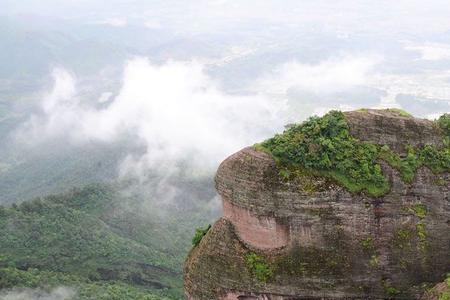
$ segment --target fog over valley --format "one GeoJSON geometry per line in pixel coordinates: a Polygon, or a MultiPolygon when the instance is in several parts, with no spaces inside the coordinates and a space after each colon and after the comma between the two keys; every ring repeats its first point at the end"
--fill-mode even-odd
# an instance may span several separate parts
{"type": "Polygon", "coordinates": [[[448,1],[434,0],[426,2],[416,0],[382,1],[204,0],[182,1],[109,0],[0,0],[0,203],[5,210],[13,210],[4,220],[3,244],[0,248],[0,280],[3,268],[16,268],[18,272],[31,272],[33,277],[48,278],[51,288],[42,290],[39,285],[0,286],[0,299],[71,299],[93,290],[108,291],[103,282],[120,282],[117,291],[130,288],[137,296],[143,287],[156,291],[155,299],[180,299],[182,264],[196,227],[211,223],[221,215],[222,207],[214,186],[214,174],[223,159],[243,148],[269,138],[289,124],[301,122],[313,115],[323,115],[332,109],[345,111],[363,108],[401,108],[417,117],[433,120],[450,110],[450,8],[448,1]],[[75,235],[77,254],[63,252],[71,245],[61,237],[53,248],[30,237],[28,247],[11,242],[24,239],[35,228],[75,235]],[[107,268],[96,255],[110,247],[117,267],[107,268]],[[80,277],[60,279],[46,272],[59,272],[80,277]],[[106,238],[105,246],[82,243],[106,238]],[[70,220],[84,223],[86,227],[77,231],[70,220]],[[29,202],[38,198],[44,203],[26,208],[29,202]],[[134,254],[124,255],[128,244],[134,254]],[[58,227],[43,226],[46,221],[58,227]],[[63,220],[49,221],[56,215],[63,220]]]}

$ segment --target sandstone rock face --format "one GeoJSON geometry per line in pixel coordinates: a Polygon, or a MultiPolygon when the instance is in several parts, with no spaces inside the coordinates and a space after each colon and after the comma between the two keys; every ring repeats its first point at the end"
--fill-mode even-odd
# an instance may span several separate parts
{"type": "MultiPolygon", "coordinates": [[[[374,198],[361,194],[352,194],[343,188],[323,178],[310,176],[287,182],[281,179],[276,164],[270,155],[248,147],[229,157],[219,167],[216,177],[216,188],[222,198],[224,215],[190,253],[185,266],[185,290],[188,299],[408,299],[420,299],[421,287],[426,283],[438,283],[450,268],[450,177],[449,173],[435,174],[425,167],[419,168],[412,183],[407,184],[402,181],[397,171],[383,163],[383,172],[390,181],[391,191],[383,197],[374,198]],[[272,272],[267,280],[258,279],[246,260],[249,253],[255,253],[264,258],[272,272]]],[[[428,144],[440,145],[442,139],[433,122],[400,116],[393,113],[368,110],[364,112],[354,112],[346,113],[351,132],[357,138],[383,145],[387,144],[401,153],[406,145],[420,146],[428,144]]]]}
{"type": "Polygon", "coordinates": [[[442,145],[442,139],[439,133],[439,129],[431,120],[419,119],[406,116],[402,116],[394,112],[374,110],[368,110],[365,112],[354,111],[345,113],[347,119],[350,126],[350,130],[353,136],[363,141],[370,141],[382,145],[387,145],[392,149],[399,153],[404,152],[405,145],[410,145],[414,147],[426,145],[427,144],[438,145],[442,145]]]}

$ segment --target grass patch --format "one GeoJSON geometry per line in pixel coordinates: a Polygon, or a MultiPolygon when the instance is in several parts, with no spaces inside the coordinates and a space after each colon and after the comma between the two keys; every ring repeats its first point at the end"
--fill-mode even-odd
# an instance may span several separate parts
{"type": "Polygon", "coordinates": [[[383,286],[386,294],[393,297],[398,295],[402,292],[395,287],[390,284],[391,283],[383,279],[382,284],[383,286]]]}
{"type": "Polygon", "coordinates": [[[366,113],[367,113],[370,111],[366,108],[361,108],[357,110],[357,112],[366,113]]]}
{"type": "Polygon", "coordinates": [[[247,267],[252,274],[260,281],[263,282],[267,282],[273,275],[273,271],[272,269],[263,257],[258,255],[257,254],[252,252],[246,255],[245,260],[247,267]]]}
{"type": "Polygon", "coordinates": [[[387,145],[384,145],[379,148],[379,158],[385,161],[392,167],[398,170],[403,181],[410,184],[413,180],[417,169],[421,164],[421,162],[418,157],[414,148],[408,145],[406,147],[407,152],[406,157],[402,159],[399,155],[391,150],[387,145]]]}
{"type": "Polygon", "coordinates": [[[193,238],[192,237],[192,242],[193,246],[198,246],[198,245],[209,230],[211,227],[210,223],[207,227],[203,228],[200,227],[196,229],[196,231],[193,238]]]}
{"type": "Polygon", "coordinates": [[[366,251],[370,251],[374,249],[374,242],[372,237],[369,237],[361,241],[361,245],[364,250],[366,251]]]}
{"type": "Polygon", "coordinates": [[[385,109],[385,111],[391,112],[403,117],[407,117],[412,118],[413,116],[409,113],[401,109],[397,108],[387,108],[389,109],[385,109]]]}
{"type": "Polygon", "coordinates": [[[413,213],[418,217],[421,219],[424,219],[426,216],[428,212],[428,211],[427,207],[423,204],[417,204],[412,207],[412,209],[413,213]]]}

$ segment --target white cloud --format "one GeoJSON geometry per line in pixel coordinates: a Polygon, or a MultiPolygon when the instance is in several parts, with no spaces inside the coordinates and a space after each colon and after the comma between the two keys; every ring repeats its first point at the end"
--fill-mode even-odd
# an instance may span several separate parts
{"type": "Polygon", "coordinates": [[[113,94],[114,93],[108,92],[103,92],[100,96],[98,100],[99,103],[103,103],[108,102],[113,94]]]}
{"type": "MultiPolygon", "coordinates": [[[[344,0],[338,1],[318,0],[314,1],[296,0],[244,0],[238,1],[216,0],[193,0],[189,1],[171,0],[160,1],[134,0],[131,5],[128,0],[110,0],[106,6],[105,1],[95,0],[40,0],[2,0],[2,14],[31,14],[37,11],[44,15],[64,17],[99,15],[115,18],[126,18],[130,16],[145,17],[146,12],[150,12],[152,16],[161,16],[166,19],[171,26],[175,25],[179,29],[186,30],[193,29],[206,32],[237,22],[248,22],[256,19],[283,24],[289,23],[309,26],[318,25],[328,28],[332,31],[337,30],[356,32],[385,33],[385,34],[410,32],[418,36],[424,33],[449,31],[450,25],[448,0],[431,0],[425,2],[421,0],[400,0],[396,1],[382,0],[375,1],[361,0],[344,0]]],[[[113,24],[123,24],[123,22],[109,22],[113,24]]]]}
{"type": "Polygon", "coordinates": [[[204,72],[204,65],[195,61],[186,62],[170,61],[160,65],[152,64],[147,58],[136,58],[127,62],[123,73],[122,86],[118,94],[114,97],[107,91],[99,98],[104,105],[99,108],[95,103],[91,106],[80,100],[77,91],[77,81],[74,75],[62,69],[55,69],[53,75],[55,82],[53,89],[43,99],[40,113],[34,115],[18,130],[16,138],[30,144],[43,143],[55,138],[63,138],[72,143],[82,144],[90,141],[115,142],[126,136],[133,137],[137,144],[145,146],[145,154],[139,155],[130,153],[120,165],[121,175],[136,174],[143,178],[150,168],[169,175],[187,167],[192,175],[209,175],[226,156],[241,148],[270,136],[288,122],[298,121],[312,114],[322,114],[332,108],[346,110],[355,109],[351,102],[334,103],[330,100],[319,105],[301,103],[302,99],[290,99],[287,103],[287,94],[291,88],[304,91],[321,99],[333,99],[335,95],[341,95],[359,86],[386,91],[386,95],[381,105],[396,106],[395,97],[399,94],[414,94],[419,96],[448,99],[448,91],[442,89],[443,82],[448,79],[448,74],[441,74],[440,78],[423,76],[411,78],[378,73],[374,70],[381,59],[375,56],[344,56],[314,64],[303,64],[294,61],[282,65],[256,81],[252,88],[254,92],[246,95],[229,94],[221,90],[216,82],[204,72]]]}
{"type": "Polygon", "coordinates": [[[61,104],[68,105],[76,105],[77,103],[72,101],[76,100],[74,97],[76,92],[75,81],[73,77],[70,73],[63,69],[59,68],[55,68],[52,73],[53,79],[57,80],[57,84],[54,85],[54,89],[52,91],[44,100],[42,104],[43,111],[47,113],[51,112],[55,109],[61,104]]]}
{"type": "Polygon", "coordinates": [[[38,289],[16,289],[0,293],[0,299],[5,300],[68,300],[75,296],[75,292],[73,289],[64,287],[58,287],[50,291],[45,291],[38,289]]]}
{"type": "Polygon", "coordinates": [[[162,24],[157,20],[147,20],[144,24],[144,26],[150,29],[160,29],[162,28],[162,24]]]}
{"type": "Polygon", "coordinates": [[[422,45],[409,45],[404,48],[407,50],[414,51],[419,53],[421,55],[421,59],[431,61],[445,60],[449,60],[450,58],[450,45],[446,44],[434,43],[426,43],[422,45]]]}
{"type": "Polygon", "coordinates": [[[326,60],[318,64],[305,64],[295,61],[284,64],[273,71],[257,82],[253,89],[258,90],[265,90],[272,94],[284,94],[291,88],[295,88],[318,94],[329,94],[347,90],[356,86],[366,84],[368,80],[370,73],[376,65],[380,62],[380,58],[375,56],[360,56],[352,57],[348,56],[342,58],[326,60]]]}
{"type": "Polygon", "coordinates": [[[123,77],[123,85],[118,95],[104,108],[99,109],[81,104],[76,95],[76,79],[67,72],[59,69],[54,71],[55,86],[42,102],[42,113],[34,116],[19,130],[17,137],[30,143],[43,142],[52,138],[67,138],[74,143],[82,143],[93,140],[107,142],[115,141],[125,135],[131,135],[140,143],[144,143],[147,149],[145,155],[137,157],[130,156],[122,165],[124,174],[130,171],[144,173],[148,168],[164,170],[174,170],[180,160],[186,161],[197,170],[212,170],[227,155],[263,138],[282,126],[282,119],[276,117],[282,106],[260,95],[230,95],[221,91],[213,80],[204,73],[202,65],[196,62],[182,62],[170,61],[162,65],[154,65],[144,58],[136,58],[127,63],[123,77]]]}
{"type": "MultiPolygon", "coordinates": [[[[341,97],[356,87],[364,87],[384,92],[384,96],[380,97],[378,105],[370,107],[375,108],[385,108],[400,107],[396,100],[398,95],[408,95],[425,99],[437,99],[447,102],[450,98],[450,88],[448,84],[450,77],[450,71],[424,71],[412,74],[395,74],[381,72],[377,67],[382,64],[383,58],[376,55],[367,55],[365,56],[346,56],[326,60],[316,64],[305,64],[295,61],[281,65],[257,81],[252,90],[264,91],[276,98],[285,98],[291,89],[297,91],[313,94],[319,99],[331,99],[336,96],[341,97]]],[[[325,101],[318,105],[313,104],[309,111],[307,106],[300,103],[302,99],[293,99],[299,102],[301,110],[306,110],[306,115],[314,114],[321,115],[331,109],[350,110],[358,108],[350,102],[344,104],[334,103],[330,100],[325,101]]],[[[437,59],[438,54],[429,54],[428,58],[437,59]]],[[[439,55],[440,59],[444,57],[444,50],[439,55]]],[[[296,111],[296,115],[302,112],[296,111]]]]}
{"type": "Polygon", "coordinates": [[[435,120],[439,118],[443,113],[432,113],[434,114],[429,114],[425,116],[425,118],[431,120],[435,120]]]}
{"type": "Polygon", "coordinates": [[[117,18],[110,18],[108,19],[102,20],[94,22],[91,23],[95,24],[108,25],[110,26],[117,27],[125,27],[128,23],[129,22],[125,19],[117,18]]]}
{"type": "Polygon", "coordinates": [[[425,72],[414,74],[374,74],[369,80],[368,85],[386,91],[389,98],[394,99],[400,94],[412,95],[418,97],[426,99],[431,99],[450,100],[450,87],[448,83],[450,80],[450,70],[434,72],[425,72]]]}

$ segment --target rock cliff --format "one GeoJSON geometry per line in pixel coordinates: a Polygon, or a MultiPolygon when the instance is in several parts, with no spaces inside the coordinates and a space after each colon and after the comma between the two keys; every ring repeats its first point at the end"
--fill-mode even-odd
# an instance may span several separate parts
{"type": "MultiPolygon", "coordinates": [[[[446,272],[450,271],[450,177],[447,163],[441,162],[450,158],[446,128],[434,122],[415,118],[394,110],[363,110],[343,113],[336,125],[332,121],[319,119],[293,129],[294,142],[305,146],[305,154],[296,148],[287,148],[290,152],[307,158],[290,166],[279,147],[268,147],[275,142],[246,148],[232,155],[221,164],[216,175],[216,188],[223,201],[223,215],[190,253],[185,264],[185,292],[188,299],[280,299],[418,299],[426,287],[441,281],[446,272]],[[343,160],[336,144],[328,143],[327,137],[333,134],[352,148],[348,141],[362,148],[343,160]],[[378,176],[374,180],[368,175],[360,179],[348,165],[346,160],[351,160],[378,176]],[[317,132],[318,124],[323,124],[320,148],[310,139],[305,138],[305,128],[317,132]],[[314,164],[309,164],[318,154],[324,162],[322,169],[314,170],[314,164]],[[375,182],[383,187],[372,193],[370,186],[375,182]],[[352,190],[353,181],[361,180],[358,189],[352,190]],[[344,128],[344,132],[332,133],[336,126],[344,128]],[[374,160],[367,165],[367,158],[360,159],[364,155],[374,160]]],[[[276,140],[279,144],[283,137],[279,136],[276,140]]]]}

